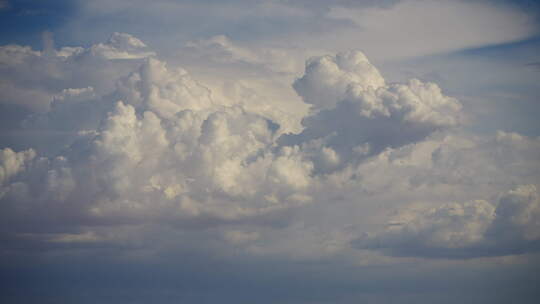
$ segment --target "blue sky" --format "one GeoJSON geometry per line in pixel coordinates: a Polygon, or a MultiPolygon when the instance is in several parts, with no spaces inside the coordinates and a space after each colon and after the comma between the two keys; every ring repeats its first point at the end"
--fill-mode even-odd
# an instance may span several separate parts
{"type": "Polygon", "coordinates": [[[189,1],[158,0],[32,1],[0,0],[0,167],[0,300],[5,303],[410,303],[536,303],[540,254],[540,87],[540,47],[539,4],[535,1],[479,0],[299,1],[189,1]]]}

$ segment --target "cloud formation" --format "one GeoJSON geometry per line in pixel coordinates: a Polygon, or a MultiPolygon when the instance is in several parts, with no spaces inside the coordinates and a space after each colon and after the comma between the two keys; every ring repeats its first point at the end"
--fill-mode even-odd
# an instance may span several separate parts
{"type": "Polygon", "coordinates": [[[0,46],[0,86],[1,90],[0,103],[27,107],[36,111],[47,112],[51,103],[57,94],[66,89],[77,89],[91,87],[100,95],[110,93],[114,86],[115,81],[126,74],[137,65],[137,61],[125,59],[140,59],[155,55],[144,43],[129,34],[113,33],[107,42],[93,45],[87,48],[79,47],[63,47],[59,49],[55,49],[52,34],[46,32],[43,36],[44,47],[42,51],[34,50],[27,46],[13,45],[0,46]]]}
{"type": "Polygon", "coordinates": [[[367,248],[385,251],[392,255],[437,257],[450,258],[468,258],[495,255],[521,254],[530,251],[536,251],[540,249],[540,236],[538,226],[540,222],[540,202],[537,188],[533,185],[522,185],[502,195],[498,202],[493,204],[483,200],[479,200],[462,203],[451,203],[427,210],[412,210],[400,215],[387,224],[387,228],[382,232],[371,235],[367,234],[354,242],[358,248],[367,248]]]}
{"type": "MultiPolygon", "coordinates": [[[[362,52],[352,51],[310,58],[303,73],[292,86],[312,110],[298,122],[304,129],[294,134],[277,117],[279,103],[262,107],[218,95],[215,87],[197,80],[191,73],[159,58],[142,42],[131,35],[115,33],[109,41],[86,48],[50,48],[43,52],[16,45],[2,47],[6,61],[20,73],[29,73],[33,62],[59,70],[59,85],[50,87],[41,111],[24,120],[24,128],[68,131],[70,145],[57,149],[57,155],[49,156],[35,149],[19,151],[4,147],[0,158],[1,206],[4,235],[13,251],[24,243],[61,251],[68,244],[90,250],[95,246],[148,250],[147,242],[157,242],[164,251],[181,249],[165,239],[178,237],[193,246],[190,250],[204,252],[216,247],[224,254],[233,247],[250,256],[284,256],[295,259],[313,259],[371,251],[375,254],[435,258],[463,258],[499,256],[536,252],[538,223],[538,139],[501,131],[493,138],[480,138],[461,132],[463,108],[459,100],[446,96],[436,84],[413,79],[405,83],[388,83],[362,52]],[[387,210],[399,210],[400,216],[379,232],[370,233],[385,221],[387,210]],[[65,73],[90,73],[71,83],[65,73]],[[95,63],[109,67],[111,71],[91,68],[95,63]],[[503,189],[507,191],[497,200],[492,197],[503,189]]],[[[236,51],[226,39],[217,37],[213,43],[229,48],[223,60],[239,60],[267,73],[272,57],[229,56],[236,51]]],[[[15,88],[29,87],[22,74],[9,80],[15,88]]],[[[36,73],[30,84],[49,80],[50,73],[36,73]]]]}
{"type": "Polygon", "coordinates": [[[391,147],[398,147],[421,140],[438,130],[443,130],[459,125],[462,105],[455,99],[444,95],[436,84],[426,83],[413,79],[406,84],[393,84],[387,85],[378,71],[361,52],[351,51],[333,56],[326,56],[310,59],[306,64],[305,75],[294,82],[294,87],[306,103],[313,105],[313,113],[302,120],[304,130],[299,134],[288,135],[279,140],[284,144],[319,145],[319,149],[336,152],[336,157],[344,161],[360,159],[378,154],[385,149],[391,147]]]}

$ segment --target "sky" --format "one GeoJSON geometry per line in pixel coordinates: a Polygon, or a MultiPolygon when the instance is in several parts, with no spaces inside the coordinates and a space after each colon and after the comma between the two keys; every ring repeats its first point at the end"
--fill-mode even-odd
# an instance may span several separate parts
{"type": "Polygon", "coordinates": [[[311,0],[226,1],[120,0],[70,1],[0,0],[0,302],[5,303],[158,303],[273,303],[280,304],[419,303],[537,303],[540,296],[540,149],[540,6],[536,1],[466,0],[311,0]]]}

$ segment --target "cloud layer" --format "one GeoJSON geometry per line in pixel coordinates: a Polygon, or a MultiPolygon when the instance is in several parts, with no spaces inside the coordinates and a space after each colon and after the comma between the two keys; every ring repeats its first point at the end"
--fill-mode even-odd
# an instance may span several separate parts
{"type": "MultiPolygon", "coordinates": [[[[538,190],[540,173],[540,139],[503,131],[480,135],[467,132],[465,107],[436,84],[413,79],[403,83],[389,83],[361,51],[349,51],[308,58],[301,74],[295,75],[297,54],[241,47],[224,36],[191,42],[181,51],[194,53],[188,58],[204,59],[232,73],[226,84],[213,81],[223,75],[200,76],[160,57],[136,36],[115,32],[107,42],[81,47],[56,48],[49,34],[45,34],[45,48],[41,51],[18,45],[0,46],[0,63],[3,105],[15,105],[31,113],[12,128],[26,132],[54,132],[61,135],[63,145],[47,142],[47,147],[34,147],[33,137],[20,139],[23,150],[6,147],[0,150],[0,223],[4,248],[0,254],[7,262],[28,256],[53,261],[66,256],[74,260],[96,255],[109,263],[121,260],[164,263],[197,262],[224,259],[231,263],[280,261],[285,263],[324,261],[332,265],[391,265],[407,259],[431,262],[517,258],[537,254],[540,242],[540,203],[538,190]],[[289,79],[289,92],[274,92],[289,79]],[[295,100],[265,101],[296,94],[295,100]],[[264,88],[264,75],[274,84],[264,88]],[[253,75],[253,81],[245,81],[247,75],[253,75]]],[[[297,265],[291,272],[308,270],[297,265]]],[[[353,275],[346,271],[335,275],[353,275]]]]}

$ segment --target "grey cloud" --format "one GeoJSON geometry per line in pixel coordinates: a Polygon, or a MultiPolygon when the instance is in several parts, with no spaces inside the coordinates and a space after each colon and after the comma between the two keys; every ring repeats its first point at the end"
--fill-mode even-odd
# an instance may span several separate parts
{"type": "Polygon", "coordinates": [[[124,59],[139,59],[154,55],[155,53],[147,50],[146,45],[136,38],[127,34],[114,33],[106,43],[99,43],[88,48],[76,47],[64,47],[56,50],[51,37],[45,38],[45,50],[37,51],[25,46],[15,45],[8,45],[0,47],[0,70],[3,75],[0,79],[0,85],[3,89],[0,98],[1,103],[22,105],[39,112],[47,112],[50,104],[56,95],[67,89],[75,89],[93,87],[99,95],[110,93],[114,85],[115,80],[129,72],[137,62],[124,59]]]}
{"type": "Polygon", "coordinates": [[[537,188],[533,185],[524,185],[516,188],[503,195],[495,205],[482,200],[460,203],[447,204],[432,209],[412,211],[408,214],[404,214],[390,222],[384,232],[364,236],[353,242],[357,248],[368,248],[376,250],[381,250],[387,254],[401,256],[421,256],[441,258],[471,258],[476,257],[521,254],[540,250],[540,236],[538,226],[540,222],[540,202],[537,188]]]}
{"type": "Polygon", "coordinates": [[[527,67],[531,67],[533,68],[540,69],[540,62],[533,62],[526,64],[527,67]]]}

